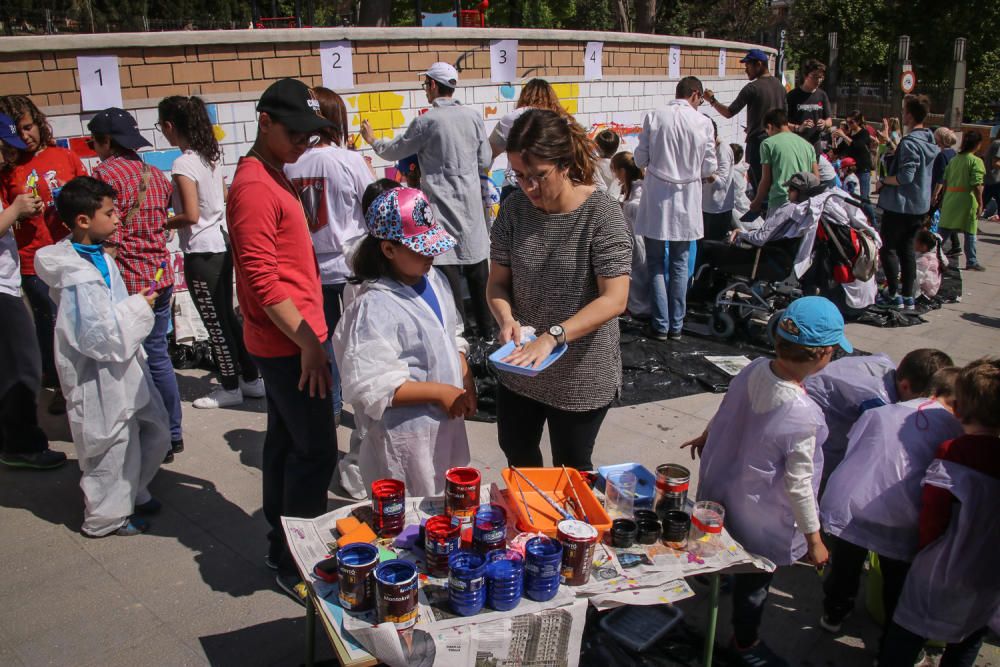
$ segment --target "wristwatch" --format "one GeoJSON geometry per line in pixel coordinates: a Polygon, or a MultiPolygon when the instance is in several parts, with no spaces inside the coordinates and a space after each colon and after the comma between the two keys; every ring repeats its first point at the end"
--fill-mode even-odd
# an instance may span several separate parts
{"type": "Polygon", "coordinates": [[[557,344],[561,345],[566,343],[566,339],[565,332],[564,328],[560,325],[552,325],[546,332],[555,339],[557,344]]]}

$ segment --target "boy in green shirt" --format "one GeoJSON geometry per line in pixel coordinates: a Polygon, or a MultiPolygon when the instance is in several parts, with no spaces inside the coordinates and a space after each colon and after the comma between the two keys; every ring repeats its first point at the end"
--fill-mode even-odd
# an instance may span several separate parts
{"type": "Polygon", "coordinates": [[[765,129],[768,135],[761,145],[762,178],[750,207],[752,212],[761,212],[766,198],[766,210],[773,210],[788,201],[788,192],[785,184],[793,174],[801,172],[812,172],[819,178],[817,157],[814,147],[790,129],[784,109],[773,109],[764,116],[765,129]]]}

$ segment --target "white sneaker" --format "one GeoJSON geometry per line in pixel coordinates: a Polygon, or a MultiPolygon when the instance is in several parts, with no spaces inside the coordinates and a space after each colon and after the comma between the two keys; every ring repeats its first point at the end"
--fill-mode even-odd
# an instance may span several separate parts
{"type": "Polygon", "coordinates": [[[265,397],[265,388],[262,378],[258,378],[251,382],[246,382],[240,378],[239,387],[244,397],[249,398],[261,398],[265,397]]]}
{"type": "Polygon", "coordinates": [[[357,500],[363,500],[369,496],[361,475],[359,467],[357,464],[342,463],[339,467],[339,476],[341,485],[348,494],[353,498],[357,500]]]}
{"type": "Polygon", "coordinates": [[[193,407],[200,409],[212,409],[237,405],[242,404],[244,399],[242,391],[238,388],[233,390],[227,390],[222,387],[217,387],[207,395],[198,399],[193,402],[193,407]]]}

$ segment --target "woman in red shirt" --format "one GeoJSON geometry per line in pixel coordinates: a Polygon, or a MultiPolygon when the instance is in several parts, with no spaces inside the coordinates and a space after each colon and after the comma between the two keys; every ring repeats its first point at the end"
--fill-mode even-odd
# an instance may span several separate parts
{"type": "Polygon", "coordinates": [[[55,146],[52,130],[45,116],[28,97],[17,95],[0,97],[0,111],[14,120],[18,134],[26,146],[0,173],[0,186],[7,201],[14,201],[18,195],[31,191],[42,200],[42,212],[21,221],[14,231],[19,252],[22,278],[22,287],[28,298],[34,315],[36,334],[41,352],[44,387],[55,387],[56,393],[48,407],[51,414],[65,413],[65,402],[60,391],[54,361],[54,331],[55,307],[48,295],[48,287],[35,275],[34,257],[37,250],[60,240],[68,234],[55,209],[54,199],[63,185],[74,178],[87,173],[81,161],[72,151],[55,146]]]}

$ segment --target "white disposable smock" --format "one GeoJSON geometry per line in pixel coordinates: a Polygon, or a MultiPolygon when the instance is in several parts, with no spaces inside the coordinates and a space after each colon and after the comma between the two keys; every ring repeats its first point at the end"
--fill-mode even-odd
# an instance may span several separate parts
{"type": "Polygon", "coordinates": [[[951,521],[945,533],[917,554],[908,573],[893,620],[901,626],[922,637],[953,643],[988,625],[995,631],[1000,631],[1000,579],[996,572],[996,560],[1000,547],[1000,534],[996,522],[996,512],[1000,504],[1000,480],[957,463],[935,459],[929,467],[924,480],[925,484],[948,490],[958,502],[952,505],[951,521]]]}
{"type": "Polygon", "coordinates": [[[760,358],[755,360],[734,378],[709,428],[708,440],[702,453],[697,499],[717,501],[725,507],[725,528],[751,553],[760,554],[778,565],[789,565],[806,553],[804,533],[819,529],[815,505],[815,494],[823,464],[821,444],[827,434],[820,409],[797,387],[775,378],[769,368],[770,359],[760,358]],[[808,484],[812,502],[801,502],[802,483],[808,484]],[[799,526],[795,515],[802,515],[805,526],[799,526]],[[802,462],[804,456],[811,456],[811,466],[802,462]]]}
{"type": "Polygon", "coordinates": [[[652,310],[650,294],[650,280],[646,260],[645,245],[641,237],[635,233],[635,227],[641,200],[643,195],[644,181],[638,180],[633,182],[628,198],[622,203],[623,213],[633,236],[631,276],[627,306],[630,315],[642,317],[649,316],[652,310]]]}
{"type": "Polygon", "coordinates": [[[333,345],[341,378],[344,401],[354,407],[358,427],[366,431],[360,454],[360,469],[367,487],[378,478],[390,477],[404,481],[408,493],[417,496],[438,496],[444,493],[444,473],[451,467],[468,465],[470,456],[463,418],[450,418],[441,407],[431,404],[392,407],[394,392],[406,381],[443,383],[464,387],[459,354],[467,352],[469,346],[460,335],[461,327],[448,284],[435,269],[426,276],[440,304],[444,321],[443,325],[429,305],[410,287],[390,279],[364,283],[358,297],[347,306],[334,334],[333,345]]]}
{"type": "Polygon", "coordinates": [[[828,478],[840,463],[848,446],[848,436],[856,421],[865,409],[894,403],[898,400],[895,382],[895,365],[884,353],[875,355],[846,357],[833,361],[818,373],[806,378],[803,385],[808,395],[822,410],[829,434],[823,446],[824,456],[824,477],[828,478]]]}
{"type": "Polygon", "coordinates": [[[109,290],[96,266],[79,256],[68,238],[38,251],[35,264],[38,275],[50,288],[50,294],[57,306],[55,338],[55,358],[62,388],[67,401],[67,414],[83,475],[81,482],[87,507],[83,529],[89,534],[102,535],[117,529],[133,511],[134,503],[149,500],[146,488],[170,447],[168,416],[147,368],[142,343],[153,327],[154,313],[141,294],[129,296],[114,259],[106,256],[111,286],[109,290]]]}
{"type": "Polygon", "coordinates": [[[911,562],[916,553],[919,539],[919,515],[922,479],[940,444],[962,434],[961,424],[948,410],[932,399],[921,398],[871,409],[862,414],[851,431],[846,456],[829,478],[820,505],[821,520],[826,531],[851,543],[896,560],[911,562]]]}
{"type": "Polygon", "coordinates": [[[673,99],[664,108],[647,114],[634,156],[636,165],[646,170],[645,189],[636,226],[636,234],[651,239],[673,241],[691,241],[703,238],[702,193],[702,179],[713,174],[717,167],[714,133],[711,121],[692,107],[686,100],[673,99]]]}

